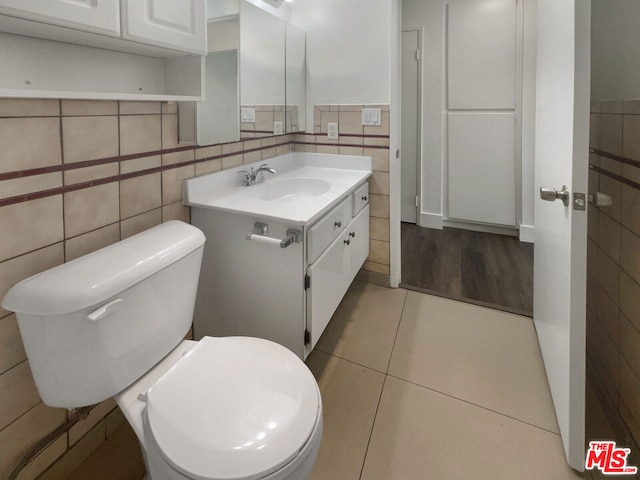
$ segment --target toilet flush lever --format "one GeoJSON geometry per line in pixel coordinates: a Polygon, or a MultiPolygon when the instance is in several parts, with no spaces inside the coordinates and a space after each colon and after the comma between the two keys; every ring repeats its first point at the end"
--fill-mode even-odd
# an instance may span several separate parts
{"type": "Polygon", "coordinates": [[[121,298],[116,298],[99,308],[87,315],[87,319],[91,321],[95,321],[100,319],[106,316],[110,308],[124,300],[121,298]]]}

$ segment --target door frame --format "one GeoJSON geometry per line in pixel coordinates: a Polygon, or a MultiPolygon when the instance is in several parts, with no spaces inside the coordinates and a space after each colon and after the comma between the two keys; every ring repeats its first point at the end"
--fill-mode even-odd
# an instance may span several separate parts
{"type": "MultiPolygon", "coordinates": [[[[422,227],[421,220],[422,184],[422,146],[423,102],[423,85],[422,81],[423,73],[423,26],[411,26],[400,29],[400,56],[399,60],[400,66],[400,85],[402,85],[402,60],[401,56],[402,50],[402,34],[406,32],[417,32],[417,37],[419,56],[417,62],[417,80],[418,88],[417,95],[418,111],[417,120],[416,157],[416,195],[418,198],[416,207],[416,224],[422,227]]],[[[400,169],[402,169],[402,149],[400,155],[400,169]]],[[[402,102],[402,92],[400,89],[400,106],[402,102]]],[[[401,143],[402,138],[401,129],[399,133],[401,143]]],[[[402,194],[402,183],[400,189],[400,197],[402,194]]],[[[400,121],[402,121],[402,115],[400,115],[400,121]]]]}

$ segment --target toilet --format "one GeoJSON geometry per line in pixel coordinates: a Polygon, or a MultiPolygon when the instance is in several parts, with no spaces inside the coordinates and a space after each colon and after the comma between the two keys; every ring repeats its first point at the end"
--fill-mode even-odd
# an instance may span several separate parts
{"type": "Polygon", "coordinates": [[[322,436],[322,403],[318,385],[305,364],[288,349],[267,340],[245,337],[204,338],[199,341],[183,340],[191,327],[205,236],[198,229],[182,222],[170,221],[93,253],[28,278],[14,286],[6,295],[1,306],[15,312],[37,389],[46,405],[70,409],[95,404],[113,396],[140,440],[149,478],[153,480],[258,480],[307,479],[311,474],[322,436]]]}

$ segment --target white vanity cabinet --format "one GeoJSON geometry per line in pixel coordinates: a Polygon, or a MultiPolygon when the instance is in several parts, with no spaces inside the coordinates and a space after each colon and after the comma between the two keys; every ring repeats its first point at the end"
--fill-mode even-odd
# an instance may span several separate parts
{"type": "Polygon", "coordinates": [[[30,20],[37,22],[80,30],[109,36],[120,37],[120,0],[76,0],[72,1],[64,0],[0,0],[0,15],[5,15],[30,20]]]}

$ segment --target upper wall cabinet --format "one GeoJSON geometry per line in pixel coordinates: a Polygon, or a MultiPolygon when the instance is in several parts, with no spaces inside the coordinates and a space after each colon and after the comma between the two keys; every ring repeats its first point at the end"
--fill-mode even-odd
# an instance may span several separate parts
{"type": "Polygon", "coordinates": [[[39,0],[0,0],[0,14],[15,17],[27,19],[39,22],[117,37],[120,37],[120,17],[119,0],[49,0],[45,1],[39,0]]]}
{"type": "Polygon", "coordinates": [[[17,97],[197,101],[202,99],[204,60],[207,50],[206,19],[206,4],[204,0],[0,0],[0,65],[0,97],[17,97]]]}
{"type": "Polygon", "coordinates": [[[203,20],[206,16],[206,7],[204,1],[192,0],[177,1],[173,0],[123,0],[122,4],[123,10],[123,38],[201,55],[207,55],[206,24],[203,20]]]}

